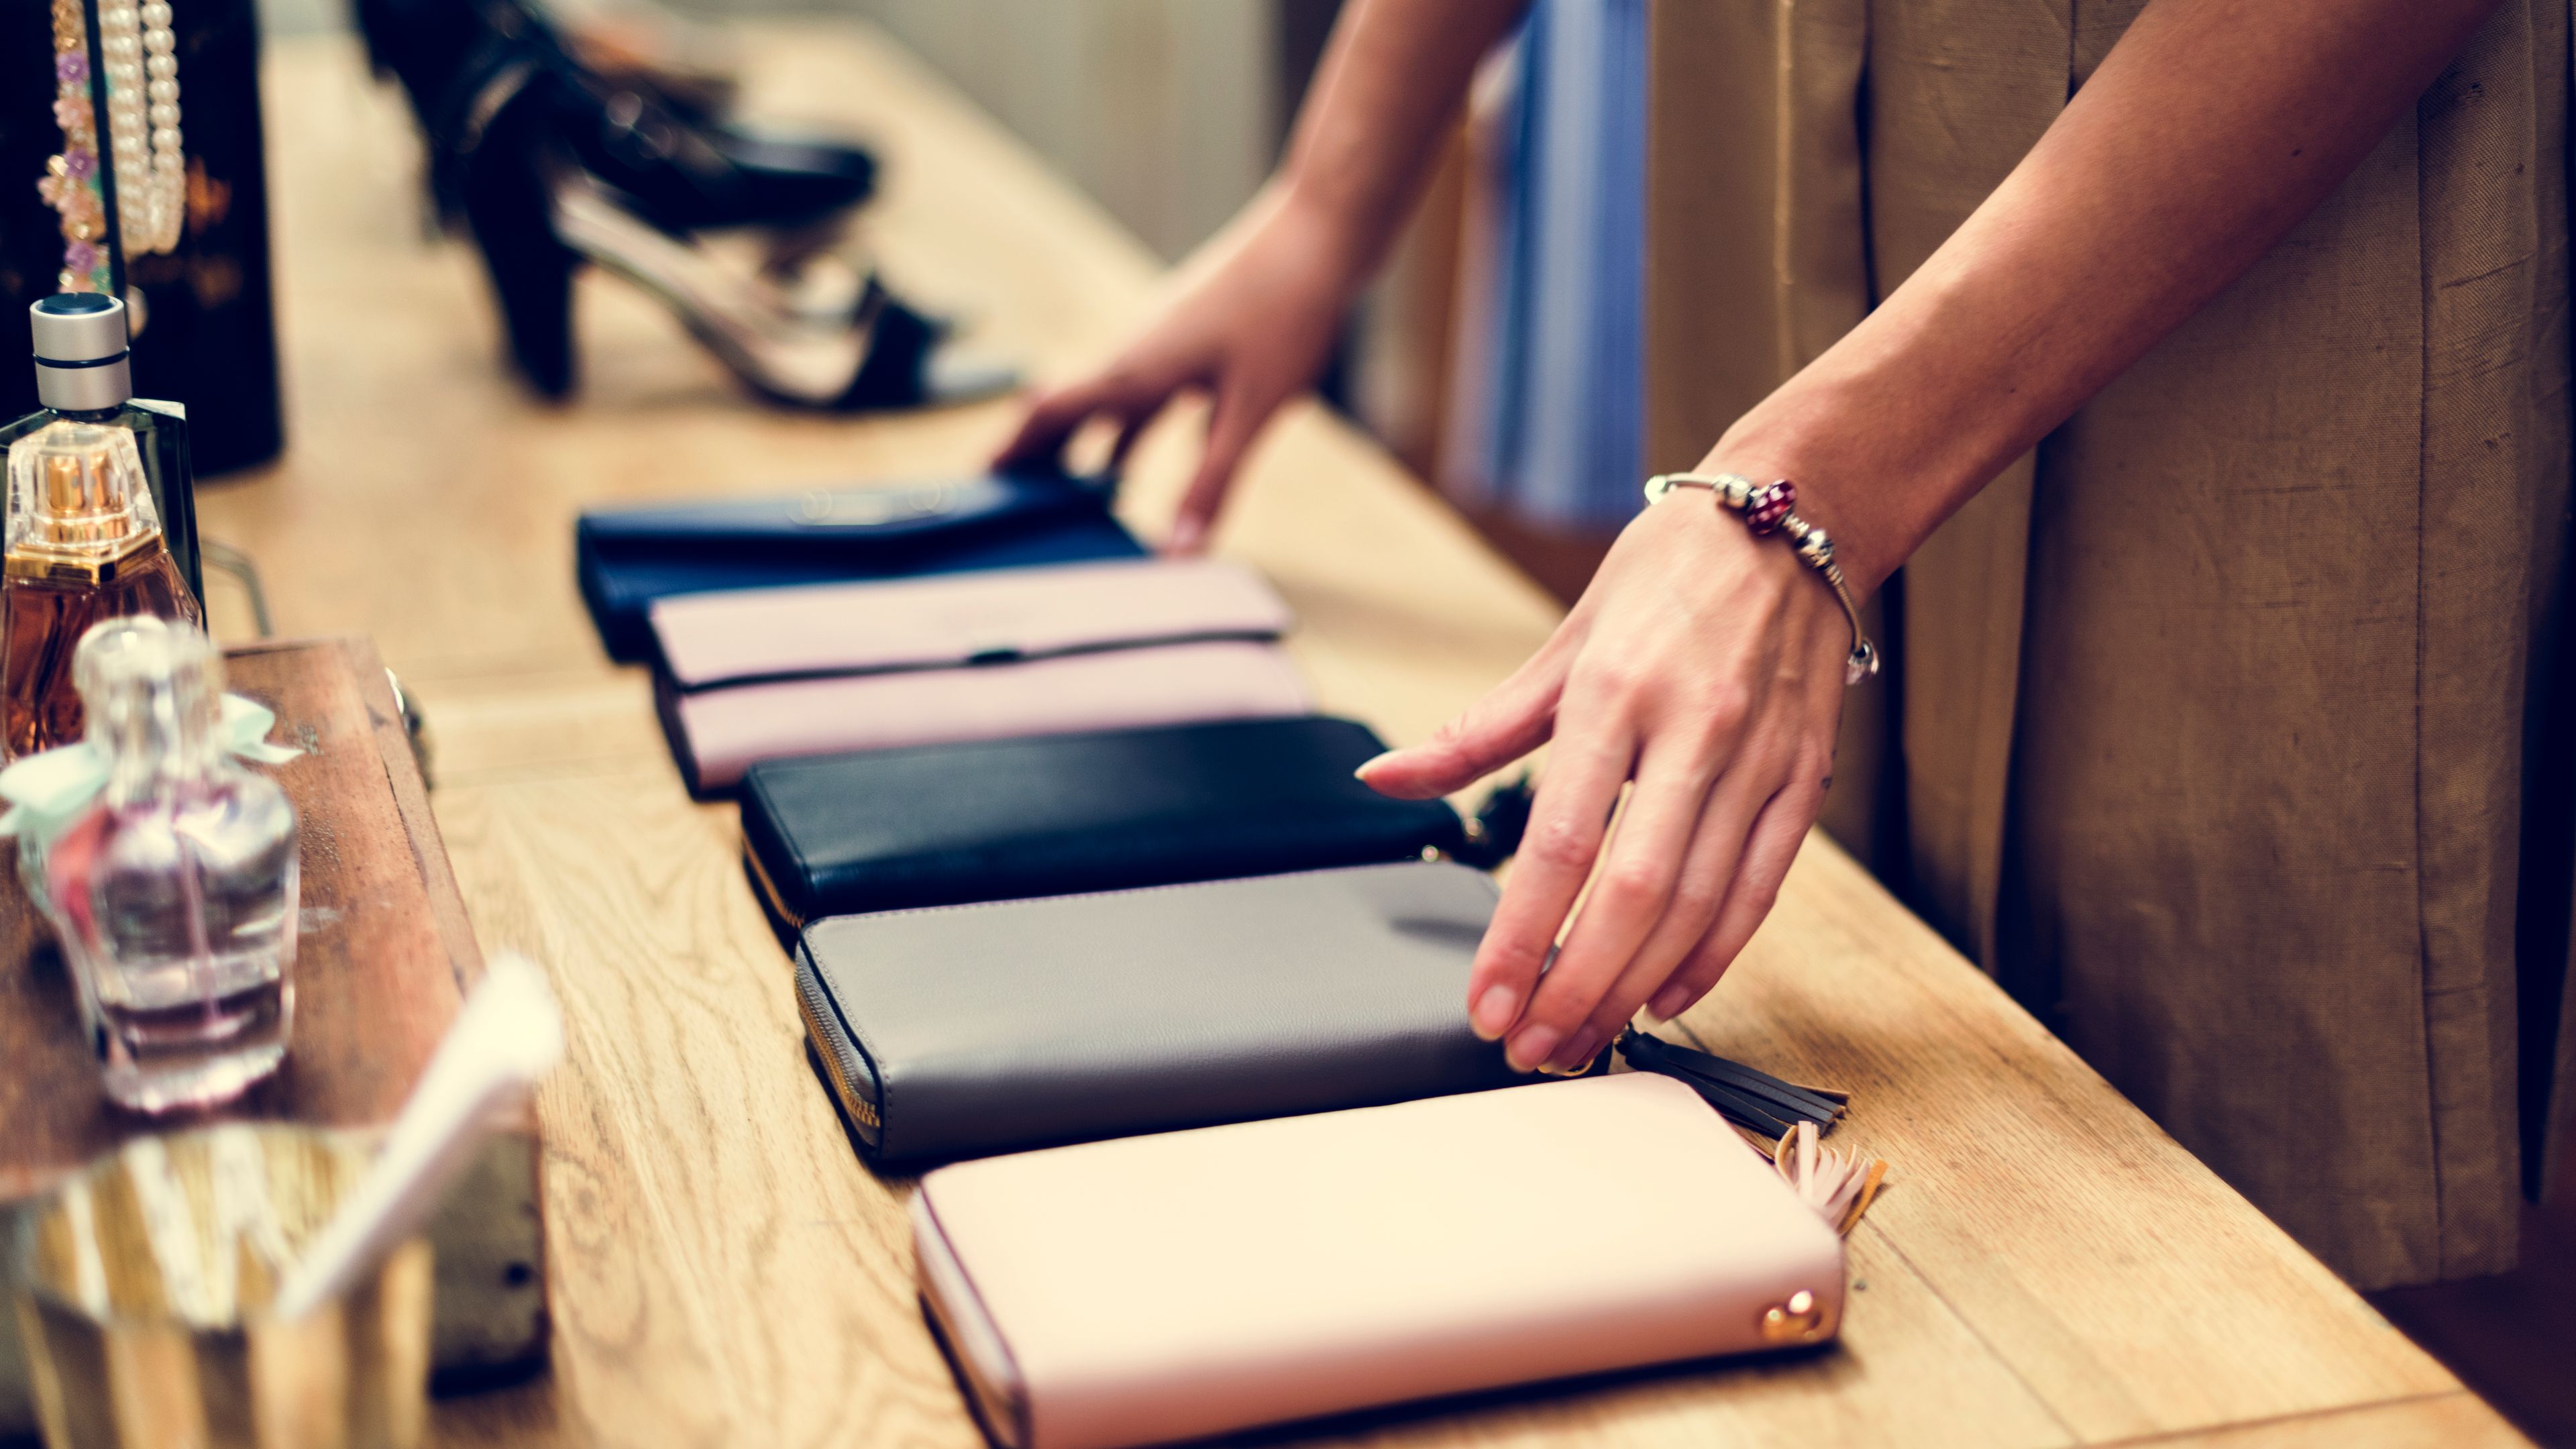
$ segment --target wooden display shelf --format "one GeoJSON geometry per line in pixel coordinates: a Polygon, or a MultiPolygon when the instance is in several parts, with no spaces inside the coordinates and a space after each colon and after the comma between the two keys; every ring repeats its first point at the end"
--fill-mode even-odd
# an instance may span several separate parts
{"type": "MultiPolygon", "coordinates": [[[[377,1129],[393,1119],[483,966],[389,679],[370,640],[345,638],[255,645],[228,655],[229,688],[277,711],[276,739],[308,753],[273,772],[299,813],[302,909],[292,1047],[284,1068],[233,1106],[211,1117],[156,1120],[114,1109],[102,1095],[58,949],[20,889],[13,860],[0,870],[0,1205],[24,1201],[100,1154],[140,1135],[218,1118],[286,1121],[338,1128],[377,1129]]],[[[497,1138],[433,1226],[437,1273],[435,1359],[443,1375],[503,1374],[543,1362],[547,1331],[538,1142],[533,1113],[497,1138]]],[[[0,1310],[0,1437],[34,1428],[12,1313],[0,1310]]]]}

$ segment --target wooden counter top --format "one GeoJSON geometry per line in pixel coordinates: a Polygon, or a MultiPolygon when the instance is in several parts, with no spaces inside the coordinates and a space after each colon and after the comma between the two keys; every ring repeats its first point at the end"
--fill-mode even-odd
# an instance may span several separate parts
{"type": "MultiPolygon", "coordinates": [[[[447,1442],[971,1446],[978,1438],[914,1304],[902,1192],[861,1168],[803,1057],[787,968],[742,878],[731,807],[691,805],[659,744],[642,672],[607,665],[577,602],[570,525],[590,502],[760,491],[972,464],[1007,428],[1008,405],[861,421],[781,415],[749,404],[639,293],[596,275],[581,284],[585,393],[560,411],[527,402],[494,366],[497,328],[472,254],[422,242],[415,153],[399,98],[371,85],[352,42],[278,44],[267,79],[292,454],[278,469],[203,496],[205,530],[258,556],[285,634],[368,632],[427,711],[437,751],[434,805],[483,948],[521,947],[551,968],[571,1021],[571,1060],[541,1095],[555,1349],[551,1379],[441,1405],[447,1442]]],[[[1857,1106],[1842,1134],[1892,1162],[1893,1183],[1852,1241],[1853,1298],[1841,1347],[1804,1360],[1656,1373],[1375,1416],[1329,1433],[1391,1441],[1699,1445],[2175,1443],[2206,1446],[2519,1442],[2489,1410],[2102,1082],[1829,844],[1811,841],[1769,926],[1687,1027],[1709,1046],[1790,1076],[1848,1086],[1857,1106]]],[[[865,31],[822,23],[759,33],[755,97],[764,112],[850,120],[884,143],[891,175],[868,231],[902,285],[981,320],[975,335],[1058,376],[1111,347],[1151,304],[1159,270],[1141,248],[922,68],[865,31]]],[[[1221,542],[1271,575],[1303,621],[1292,646],[1326,706],[1418,740],[1542,641],[1557,611],[1374,447],[1307,407],[1262,446],[1221,542]]],[[[1179,428],[1145,447],[1128,506],[1156,528],[1187,464],[1179,428]]],[[[212,602],[219,624],[244,617],[220,581],[212,602]]]]}

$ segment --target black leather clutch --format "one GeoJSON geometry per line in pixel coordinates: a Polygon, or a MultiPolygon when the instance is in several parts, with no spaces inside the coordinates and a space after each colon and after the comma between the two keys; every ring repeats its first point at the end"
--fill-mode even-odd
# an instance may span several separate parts
{"type": "Polygon", "coordinates": [[[576,565],[582,592],[612,659],[639,660],[652,655],[649,609],[656,599],[686,594],[1132,557],[1146,551],[1107,511],[1114,487],[1107,481],[1039,470],[827,488],[791,496],[596,510],[582,515],[576,525],[576,565]]]}
{"type": "Polygon", "coordinates": [[[1357,781],[1352,772],[1384,747],[1374,732],[1351,720],[1305,715],[938,745],[766,762],[751,767],[742,785],[742,824],[749,867],[775,919],[788,928],[825,916],[1209,880],[1453,854],[1463,846],[1463,825],[1447,802],[1390,800],[1357,781]]]}
{"type": "Polygon", "coordinates": [[[1497,895],[1489,877],[1458,864],[1411,862],[1139,890],[833,918],[807,928],[796,959],[800,1004],[815,1061],[860,1143],[882,1164],[970,1156],[1058,1142],[1376,1104],[1532,1081],[1509,1070],[1499,1046],[1476,1039],[1465,1016],[1468,972],[1497,895]]]}

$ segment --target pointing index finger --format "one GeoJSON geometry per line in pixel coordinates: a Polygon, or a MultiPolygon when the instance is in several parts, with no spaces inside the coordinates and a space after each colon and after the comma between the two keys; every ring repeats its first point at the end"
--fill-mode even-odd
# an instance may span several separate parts
{"type": "MultiPolygon", "coordinates": [[[[1610,812],[1633,761],[1634,743],[1624,727],[1560,730],[1548,772],[1534,801],[1531,825],[1471,972],[1471,1018],[1480,1035],[1504,1037],[1520,1019],[1537,985],[1542,968],[1601,848],[1610,812]]],[[[1523,1071],[1546,1061],[1560,1043],[1561,1032],[1542,1023],[1512,1035],[1509,1059],[1523,1071]]]]}

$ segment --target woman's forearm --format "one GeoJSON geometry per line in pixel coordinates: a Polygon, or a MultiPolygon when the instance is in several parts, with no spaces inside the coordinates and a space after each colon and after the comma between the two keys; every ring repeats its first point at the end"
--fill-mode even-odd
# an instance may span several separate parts
{"type": "Polygon", "coordinates": [[[1838,553],[1857,586],[1873,590],[1953,510],[2259,258],[2356,167],[2490,10],[2495,0],[2311,0],[2256,7],[2219,0],[2153,0],[2029,155],[1949,239],[1864,322],[1730,429],[1712,461],[1797,478],[1803,507],[1839,538],[1838,553]]]}
{"type": "Polygon", "coordinates": [[[1354,286],[1382,260],[1408,215],[1447,130],[1459,112],[1479,61],[1524,15],[1529,0],[1362,0],[1346,9],[1320,64],[1274,188],[1277,203],[1315,220],[1319,244],[1333,245],[1354,286]]]}

